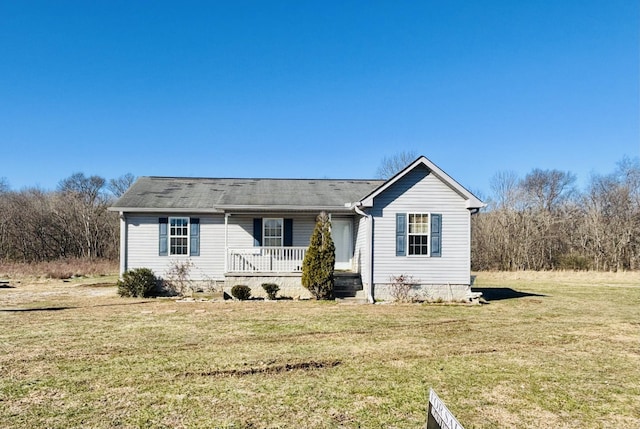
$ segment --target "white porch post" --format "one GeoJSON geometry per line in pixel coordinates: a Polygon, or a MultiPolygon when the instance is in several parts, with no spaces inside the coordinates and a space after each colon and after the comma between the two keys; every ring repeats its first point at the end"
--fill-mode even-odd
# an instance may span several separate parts
{"type": "Polygon", "coordinates": [[[227,273],[229,268],[228,263],[229,252],[228,239],[228,219],[230,215],[230,213],[225,213],[224,219],[225,225],[225,245],[224,266],[224,272],[227,273]]]}
{"type": "Polygon", "coordinates": [[[122,276],[127,269],[127,226],[126,217],[123,211],[119,213],[120,225],[120,267],[119,265],[120,276],[122,276]]]}

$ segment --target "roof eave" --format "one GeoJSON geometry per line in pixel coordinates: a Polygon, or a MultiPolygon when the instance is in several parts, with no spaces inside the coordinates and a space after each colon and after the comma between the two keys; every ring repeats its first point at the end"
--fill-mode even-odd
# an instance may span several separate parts
{"type": "Polygon", "coordinates": [[[246,212],[259,211],[264,212],[268,211],[277,212],[285,212],[289,211],[302,212],[300,211],[309,212],[318,212],[322,211],[333,212],[349,212],[351,211],[350,207],[344,205],[340,206],[303,206],[281,205],[226,205],[222,206],[217,206],[221,211],[226,212],[236,211],[237,212],[246,212]]]}
{"type": "Polygon", "coordinates": [[[222,213],[222,211],[216,208],[182,208],[160,207],[109,207],[107,211],[131,213],[129,212],[144,213],[163,213],[167,212],[180,213],[222,213]]]}
{"type": "Polygon", "coordinates": [[[314,212],[326,211],[334,213],[339,212],[349,213],[352,209],[347,206],[302,206],[280,205],[223,205],[209,208],[183,208],[161,207],[109,207],[108,211],[116,212],[157,213],[161,212],[164,213],[168,212],[177,213],[203,213],[220,214],[234,211],[239,212],[314,212]]]}

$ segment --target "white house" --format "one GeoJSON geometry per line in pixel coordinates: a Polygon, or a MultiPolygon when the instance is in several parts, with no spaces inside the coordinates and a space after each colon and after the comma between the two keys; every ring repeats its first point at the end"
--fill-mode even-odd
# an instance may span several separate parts
{"type": "Polygon", "coordinates": [[[143,267],[151,269],[161,278],[175,261],[189,259],[193,265],[191,279],[214,282],[228,288],[236,284],[252,285],[254,295],[261,295],[261,283],[272,282],[280,285],[282,294],[292,296],[309,296],[300,283],[302,263],[319,211],[330,213],[336,252],[337,284],[350,284],[337,289],[335,294],[357,294],[372,302],[376,299],[388,299],[390,279],[401,274],[411,276],[415,284],[414,293],[430,299],[463,300],[471,297],[470,264],[470,218],[485,204],[425,157],[420,157],[389,180],[333,180],[140,177],[110,210],[120,212],[121,240],[120,271],[143,267]]]}

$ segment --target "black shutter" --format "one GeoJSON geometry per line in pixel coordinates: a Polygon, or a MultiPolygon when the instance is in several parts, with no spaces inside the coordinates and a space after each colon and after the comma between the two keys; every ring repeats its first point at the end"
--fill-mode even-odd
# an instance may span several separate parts
{"type": "Polygon", "coordinates": [[[261,247],[262,245],[262,218],[254,218],[253,221],[253,226],[254,246],[257,247],[261,247]]]}
{"type": "Polygon", "coordinates": [[[407,234],[406,227],[406,213],[396,213],[396,256],[406,256],[406,238],[407,234]]]}
{"type": "Polygon", "coordinates": [[[293,245],[293,219],[284,219],[284,229],[283,246],[288,247],[294,246],[293,245]]]}
{"type": "Polygon", "coordinates": [[[190,218],[189,223],[190,221],[190,256],[200,256],[200,218],[190,218]]]}
{"type": "Polygon", "coordinates": [[[159,225],[159,256],[168,256],[168,217],[163,217],[158,219],[159,225]]]}
{"type": "Polygon", "coordinates": [[[441,252],[442,220],[442,214],[431,214],[431,235],[430,239],[431,243],[431,251],[430,253],[431,257],[441,257],[441,252]]]}

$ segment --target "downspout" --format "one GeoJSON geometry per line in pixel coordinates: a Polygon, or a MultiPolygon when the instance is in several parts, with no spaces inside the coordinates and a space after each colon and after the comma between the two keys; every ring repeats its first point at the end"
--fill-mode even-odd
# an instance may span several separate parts
{"type": "Polygon", "coordinates": [[[368,224],[367,236],[368,262],[368,278],[369,276],[368,286],[366,291],[367,299],[369,303],[374,304],[375,302],[372,291],[373,289],[373,249],[372,245],[373,239],[373,218],[371,214],[368,214],[361,210],[358,205],[353,205],[353,208],[356,213],[362,216],[367,218],[368,224]]]}
{"type": "MultiPolygon", "coordinates": [[[[468,237],[469,247],[471,249],[472,240],[472,236],[471,217],[474,215],[479,213],[482,207],[477,207],[475,208],[469,209],[470,213],[468,233],[468,237]]],[[[469,299],[473,299],[472,288],[474,281],[474,277],[470,275],[469,282],[469,299]]],[[[469,254],[469,258],[468,269],[469,273],[471,273],[471,254],[469,254]]],[[[486,207],[486,205],[483,206],[486,207]]]]}

